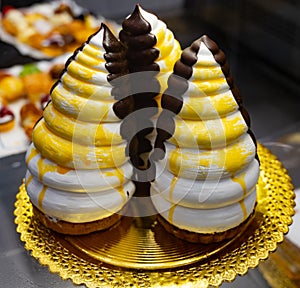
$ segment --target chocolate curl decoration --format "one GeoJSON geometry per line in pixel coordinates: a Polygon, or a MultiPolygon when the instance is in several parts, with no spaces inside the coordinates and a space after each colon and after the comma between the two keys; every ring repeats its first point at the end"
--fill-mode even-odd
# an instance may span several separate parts
{"type": "MultiPolygon", "coordinates": [[[[139,5],[136,5],[135,9],[131,15],[122,23],[122,29],[119,35],[120,40],[127,48],[126,59],[127,57],[129,73],[142,72],[137,81],[136,77],[129,78],[130,86],[131,89],[129,94],[133,96],[135,105],[134,108],[134,118],[136,130],[129,147],[129,154],[135,170],[136,181],[147,181],[150,179],[141,179],[141,175],[140,170],[147,170],[149,175],[155,175],[154,166],[150,162],[148,157],[142,158],[142,154],[147,155],[152,149],[151,141],[147,137],[154,129],[153,123],[150,119],[157,113],[157,104],[153,97],[158,96],[160,89],[160,85],[156,77],[160,69],[158,64],[154,62],[159,57],[159,51],[154,47],[157,41],[156,36],[151,33],[151,26],[149,22],[142,17],[139,5]],[[144,91],[137,93],[135,91],[144,91]]],[[[154,176],[148,176],[146,177],[154,178],[154,176]]]]}
{"type": "Polygon", "coordinates": [[[188,88],[188,80],[192,75],[192,66],[196,63],[197,59],[197,52],[192,50],[190,47],[183,51],[179,60],[175,63],[173,73],[169,76],[168,81],[168,87],[162,96],[161,101],[161,105],[163,109],[158,119],[156,128],[157,132],[157,136],[155,142],[155,151],[152,155],[152,160],[156,161],[164,158],[166,149],[164,142],[170,138],[171,138],[174,133],[175,129],[175,125],[174,118],[180,111],[183,104],[183,100],[182,96],[188,88]]]}
{"type": "Polygon", "coordinates": [[[136,129],[132,117],[130,117],[130,113],[134,112],[134,101],[133,96],[131,96],[129,92],[128,94],[129,88],[125,75],[129,73],[128,67],[128,63],[126,57],[126,47],[117,39],[106,25],[102,23],[101,28],[103,31],[103,46],[106,52],[103,57],[106,61],[105,67],[110,74],[107,75],[107,79],[113,87],[111,93],[115,100],[119,100],[113,104],[113,109],[117,117],[123,120],[121,124],[120,131],[121,137],[127,141],[125,152],[128,157],[132,138],[132,130],[136,129]]]}
{"type": "Polygon", "coordinates": [[[117,39],[106,25],[102,23],[100,28],[103,29],[103,46],[106,52],[103,57],[106,61],[105,67],[110,74],[107,75],[107,79],[113,87],[111,93],[115,100],[119,100],[114,104],[113,109],[115,113],[120,119],[124,119],[129,114],[133,111],[133,107],[134,105],[132,96],[123,97],[126,95],[130,95],[128,92],[128,85],[124,79],[123,80],[121,76],[128,74],[128,64],[126,58],[126,49],[122,43],[117,39]]]}

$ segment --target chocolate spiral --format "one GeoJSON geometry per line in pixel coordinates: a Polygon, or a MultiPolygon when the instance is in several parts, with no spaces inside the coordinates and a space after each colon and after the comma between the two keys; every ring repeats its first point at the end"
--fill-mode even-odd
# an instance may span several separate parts
{"type": "MultiPolygon", "coordinates": [[[[141,154],[148,153],[152,150],[152,146],[151,141],[146,137],[153,131],[154,127],[153,123],[150,119],[157,113],[157,103],[153,98],[159,94],[160,88],[159,81],[155,78],[160,69],[158,64],[154,62],[159,57],[159,50],[154,47],[157,41],[156,36],[151,33],[151,24],[143,18],[138,4],[131,15],[122,24],[122,29],[119,34],[120,41],[127,47],[126,57],[128,64],[128,69],[130,74],[138,72],[146,72],[137,77],[129,77],[130,89],[129,94],[133,95],[134,103],[134,116],[130,117],[131,121],[134,122],[135,131],[130,133],[131,135],[135,132],[129,146],[129,154],[135,170],[136,181],[147,181],[147,179],[141,179],[140,170],[148,170],[151,175],[155,174],[154,170],[154,165],[151,165],[148,158],[142,159],[141,154]],[[144,91],[137,93],[135,91],[144,91]]],[[[126,125],[128,131],[128,122],[126,125]]],[[[151,179],[155,176],[149,176],[151,179]]]]}
{"type": "Polygon", "coordinates": [[[168,87],[162,96],[161,101],[161,105],[163,110],[158,119],[157,124],[157,135],[154,147],[156,148],[152,158],[154,162],[155,161],[164,158],[165,152],[165,147],[164,142],[170,138],[171,138],[175,130],[175,126],[174,117],[179,113],[181,109],[183,104],[183,100],[182,96],[188,88],[188,80],[192,75],[192,66],[196,63],[197,59],[195,51],[192,51],[190,47],[182,51],[181,58],[175,63],[173,72],[170,76],[168,80],[168,87]]]}

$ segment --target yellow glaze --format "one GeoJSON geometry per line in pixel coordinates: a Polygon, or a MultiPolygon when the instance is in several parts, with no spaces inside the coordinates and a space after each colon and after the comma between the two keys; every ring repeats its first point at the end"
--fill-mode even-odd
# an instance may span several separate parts
{"type": "Polygon", "coordinates": [[[172,138],[171,137],[170,142],[176,145],[176,143],[181,147],[185,147],[206,149],[210,149],[214,148],[223,147],[231,143],[237,139],[246,132],[248,128],[240,112],[221,118],[217,118],[212,120],[203,121],[199,121],[183,120],[177,117],[175,121],[175,131],[172,138]]]}
{"type": "MultiPolygon", "coordinates": [[[[90,43],[89,44],[84,46],[82,50],[82,53],[84,53],[94,58],[103,59],[103,51],[99,50],[99,48],[90,43]]],[[[77,56],[79,55],[78,53],[77,56]]]]}
{"type": "MultiPolygon", "coordinates": [[[[62,87],[57,86],[54,90],[52,94],[53,95],[52,102],[56,109],[60,111],[61,113],[66,114],[80,120],[88,122],[102,122],[107,120],[106,118],[109,111],[112,111],[115,100],[111,99],[107,100],[98,101],[93,98],[87,99],[73,94],[69,92],[65,93],[67,90],[60,88],[62,87]]],[[[115,117],[114,121],[119,121],[118,117],[115,117]]]]}
{"type": "Polygon", "coordinates": [[[26,161],[26,165],[28,165],[31,160],[39,154],[39,152],[35,149],[31,149],[28,156],[27,155],[26,161]]]}
{"type": "Polygon", "coordinates": [[[196,67],[193,71],[193,79],[197,79],[197,81],[202,80],[206,80],[206,81],[210,79],[212,80],[215,79],[219,79],[224,77],[221,69],[219,66],[213,67],[202,67],[201,65],[200,69],[196,69],[197,67],[196,65],[196,67]]]}
{"type": "Polygon", "coordinates": [[[54,106],[50,103],[44,111],[44,119],[50,129],[57,135],[74,142],[87,145],[103,146],[120,144],[124,141],[120,135],[119,129],[113,132],[109,131],[108,126],[112,126],[111,129],[113,130],[117,124],[107,123],[89,123],[89,125],[86,123],[67,116],[56,110],[54,106]]]}
{"type": "Polygon", "coordinates": [[[60,174],[65,174],[72,170],[71,168],[62,167],[57,165],[52,165],[45,162],[45,158],[41,157],[37,162],[38,169],[39,175],[39,180],[42,182],[44,175],[48,172],[56,172],[60,174]]]}
{"type": "Polygon", "coordinates": [[[169,210],[168,216],[168,220],[172,225],[173,221],[173,217],[175,210],[177,206],[178,205],[172,204],[169,210]]]}
{"type": "Polygon", "coordinates": [[[100,63],[103,65],[103,69],[106,62],[104,61],[106,60],[96,57],[98,58],[93,57],[88,54],[82,53],[78,53],[76,57],[77,61],[87,66],[88,67],[99,67],[100,63]]]}
{"type": "Polygon", "coordinates": [[[211,171],[223,171],[228,173],[232,175],[239,171],[251,162],[255,155],[255,146],[253,145],[252,147],[241,141],[239,141],[222,149],[208,150],[196,150],[181,149],[177,147],[169,150],[168,159],[169,168],[170,172],[177,176],[186,172],[187,171],[198,169],[198,174],[203,176],[207,175],[211,171]]]}
{"type": "Polygon", "coordinates": [[[115,187],[114,187],[120,194],[122,198],[124,204],[126,202],[127,196],[126,198],[126,193],[123,186],[125,182],[125,178],[123,173],[120,172],[124,172],[117,169],[112,172],[105,172],[101,171],[104,175],[105,176],[109,177],[114,176],[118,178],[119,180],[119,186],[115,187]]]}
{"type": "Polygon", "coordinates": [[[111,86],[108,84],[103,85],[99,86],[89,83],[80,80],[66,73],[62,77],[62,83],[63,87],[59,86],[58,86],[54,89],[52,94],[52,98],[55,98],[56,93],[73,93],[76,97],[76,94],[81,96],[82,97],[86,98],[90,98],[94,100],[106,100],[111,99],[111,86]],[[64,92],[56,91],[56,90],[61,88],[64,92]]]}
{"type": "Polygon", "coordinates": [[[178,116],[184,119],[197,121],[211,119],[219,116],[222,117],[233,112],[238,109],[238,105],[234,99],[230,90],[222,94],[218,94],[214,96],[209,97],[207,96],[203,96],[198,90],[198,97],[192,97],[189,95],[184,95],[184,104],[178,116]]]}
{"type": "Polygon", "coordinates": [[[169,198],[171,202],[173,197],[173,192],[175,187],[178,180],[178,177],[174,176],[171,182],[169,189],[169,198]]]}
{"type": "Polygon", "coordinates": [[[25,184],[26,186],[26,187],[30,184],[33,179],[33,176],[31,175],[29,175],[28,179],[27,179],[25,184]]]}
{"type": "Polygon", "coordinates": [[[83,81],[90,83],[94,83],[101,84],[106,82],[107,72],[106,74],[104,70],[102,71],[90,68],[76,61],[73,61],[68,65],[67,72],[83,81]]]}
{"type": "Polygon", "coordinates": [[[239,203],[243,212],[244,218],[244,220],[246,220],[247,214],[246,206],[245,205],[244,200],[246,196],[247,190],[245,179],[245,173],[242,174],[238,176],[240,177],[231,176],[232,181],[233,181],[237,183],[242,187],[243,191],[243,199],[240,200],[239,203]]]}
{"type": "Polygon", "coordinates": [[[43,206],[42,203],[45,196],[46,191],[48,187],[47,186],[43,186],[43,188],[39,195],[38,200],[38,205],[41,211],[43,210],[43,206]]]}
{"type": "Polygon", "coordinates": [[[165,45],[160,46],[158,45],[154,46],[154,47],[159,49],[160,53],[160,55],[158,59],[156,61],[164,60],[164,66],[160,67],[160,72],[167,72],[171,73],[173,70],[174,65],[176,61],[180,58],[181,54],[181,50],[180,45],[178,41],[174,39],[174,44],[173,42],[172,46],[163,46],[165,45]]]}
{"type": "Polygon", "coordinates": [[[56,163],[61,166],[76,169],[83,169],[108,168],[117,167],[125,163],[126,159],[125,152],[125,144],[113,146],[103,146],[99,147],[85,146],[69,141],[54,134],[48,129],[43,118],[36,126],[33,132],[33,141],[35,146],[42,156],[56,163]]]}
{"type": "Polygon", "coordinates": [[[210,81],[204,80],[198,80],[193,82],[198,88],[200,91],[207,95],[213,95],[218,93],[216,92],[220,92],[228,88],[228,85],[225,78],[220,78],[216,79],[211,79],[210,81]]]}

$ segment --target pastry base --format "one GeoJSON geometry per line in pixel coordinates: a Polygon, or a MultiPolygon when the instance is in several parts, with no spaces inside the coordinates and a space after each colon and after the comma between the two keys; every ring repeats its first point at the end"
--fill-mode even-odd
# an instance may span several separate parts
{"type": "Polygon", "coordinates": [[[249,224],[254,217],[255,211],[253,211],[249,217],[243,222],[238,226],[223,232],[207,234],[191,232],[187,230],[181,229],[175,226],[168,222],[161,216],[158,217],[158,219],[161,224],[168,232],[172,234],[176,237],[183,240],[193,243],[209,244],[213,243],[217,243],[234,238],[237,235],[243,232],[249,224]]]}
{"type": "Polygon", "coordinates": [[[39,210],[33,205],[33,213],[36,218],[45,226],[50,229],[62,234],[71,235],[83,235],[98,231],[107,229],[111,227],[117,223],[122,217],[121,213],[119,214],[114,214],[106,218],[99,220],[91,222],[85,223],[72,223],[64,221],[55,221],[57,222],[52,221],[43,213],[39,210]]]}

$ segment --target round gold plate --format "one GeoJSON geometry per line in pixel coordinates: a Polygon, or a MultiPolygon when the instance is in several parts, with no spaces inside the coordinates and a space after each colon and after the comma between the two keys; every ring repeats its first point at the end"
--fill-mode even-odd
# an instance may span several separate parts
{"type": "Polygon", "coordinates": [[[25,242],[25,246],[40,263],[48,266],[51,272],[59,273],[63,279],[70,279],[76,284],[84,284],[88,287],[155,287],[194,286],[199,287],[218,286],[224,281],[233,281],[237,275],[244,275],[249,269],[257,266],[260,260],[267,258],[270,252],[274,251],[288,231],[288,227],[292,222],[295,202],[292,182],[286,170],[275,156],[263,146],[258,145],[258,152],[261,163],[261,172],[257,187],[258,200],[255,215],[245,231],[231,240],[209,245],[191,244],[180,240],[167,233],[153,217],[137,218],[124,217],[120,224],[107,231],[95,233],[85,236],[64,236],[47,229],[36,220],[32,212],[32,207],[27,195],[24,185],[21,186],[17,198],[15,211],[17,230],[21,235],[21,240],[25,242]]]}

